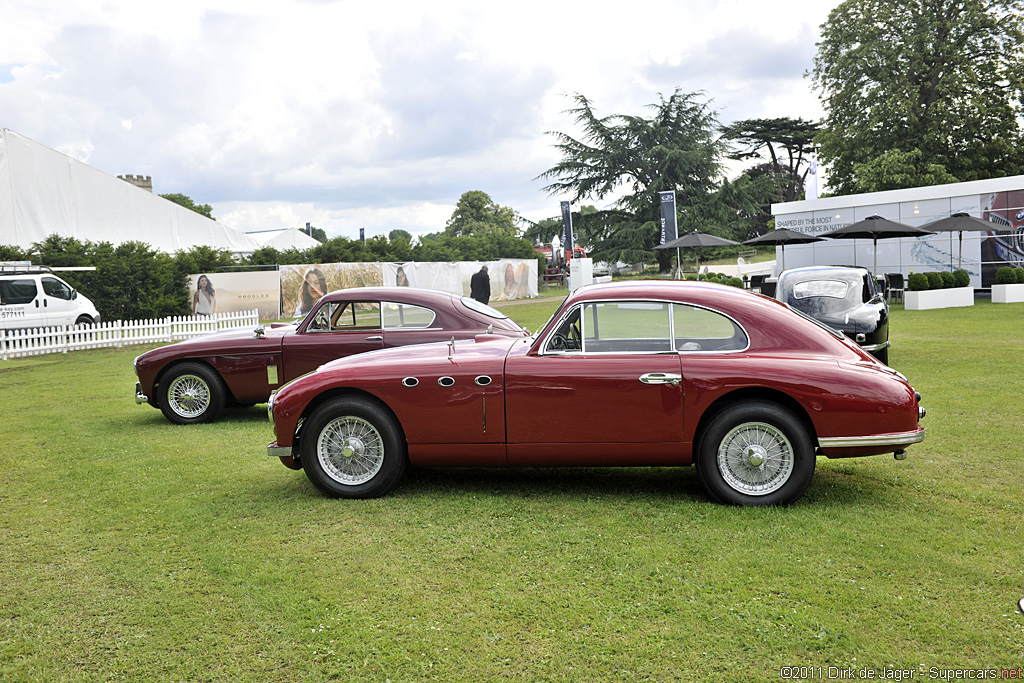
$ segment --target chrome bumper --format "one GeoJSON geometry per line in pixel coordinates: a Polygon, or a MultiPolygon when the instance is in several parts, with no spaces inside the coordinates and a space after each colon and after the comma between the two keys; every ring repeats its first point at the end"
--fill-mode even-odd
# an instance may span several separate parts
{"type": "Polygon", "coordinates": [[[886,447],[891,446],[895,448],[919,443],[925,439],[925,428],[921,428],[911,432],[862,436],[842,437],[831,437],[819,438],[819,445],[823,448],[841,448],[886,447]]]}
{"type": "Polygon", "coordinates": [[[267,446],[267,456],[280,458],[283,457],[292,457],[292,447],[284,447],[278,446],[276,441],[267,446]]]}
{"type": "Polygon", "coordinates": [[[136,404],[140,404],[148,402],[148,397],[142,393],[141,388],[141,384],[138,382],[136,382],[135,389],[135,400],[136,404]]]}
{"type": "Polygon", "coordinates": [[[892,343],[888,340],[884,342],[879,344],[864,345],[860,345],[862,349],[871,353],[884,349],[888,348],[892,343]]]}

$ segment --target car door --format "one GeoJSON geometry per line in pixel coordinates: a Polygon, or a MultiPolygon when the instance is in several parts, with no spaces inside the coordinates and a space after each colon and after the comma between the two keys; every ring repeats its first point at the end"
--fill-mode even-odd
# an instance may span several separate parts
{"type": "Polygon", "coordinates": [[[683,403],[680,358],[671,345],[671,304],[661,302],[614,301],[586,303],[568,312],[547,338],[537,342],[528,354],[511,355],[506,362],[506,423],[510,465],[635,464],[669,464],[680,460],[683,435],[683,403]]]}
{"type": "Polygon", "coordinates": [[[306,327],[285,337],[283,343],[283,383],[314,370],[321,365],[332,360],[355,354],[384,348],[384,339],[381,318],[381,306],[379,301],[322,301],[306,327]]]}
{"type": "Polygon", "coordinates": [[[78,307],[74,299],[74,290],[63,281],[51,276],[42,276],[41,281],[43,292],[42,300],[44,315],[47,326],[58,326],[73,325],[77,316],[78,307]]]}

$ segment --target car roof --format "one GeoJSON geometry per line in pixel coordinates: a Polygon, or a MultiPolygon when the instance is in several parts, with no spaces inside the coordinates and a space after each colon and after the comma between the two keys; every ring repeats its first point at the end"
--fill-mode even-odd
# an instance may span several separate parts
{"type": "Polygon", "coordinates": [[[448,301],[454,298],[462,298],[457,295],[445,291],[408,287],[379,287],[358,287],[332,291],[325,295],[325,299],[330,301],[356,299],[360,299],[415,302],[433,302],[448,301]]]}
{"type": "MultiPolygon", "coordinates": [[[[769,297],[731,286],[707,282],[664,280],[636,280],[592,285],[581,288],[569,296],[560,309],[562,313],[575,304],[596,301],[631,300],[659,300],[704,307],[731,317],[744,328],[750,340],[750,350],[795,349],[842,352],[842,344],[818,325],[791,310],[786,304],[769,297]]],[[[546,336],[562,315],[553,316],[540,336],[546,336]]]]}
{"type": "Polygon", "coordinates": [[[818,276],[822,275],[847,276],[855,275],[859,277],[871,272],[866,267],[856,266],[824,265],[818,266],[811,266],[789,269],[785,270],[779,275],[779,279],[794,277],[802,277],[806,275],[818,276]]]}

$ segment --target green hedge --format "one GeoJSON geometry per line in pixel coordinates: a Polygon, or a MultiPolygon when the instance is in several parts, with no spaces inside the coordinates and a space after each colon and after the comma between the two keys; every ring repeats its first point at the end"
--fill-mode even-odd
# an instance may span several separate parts
{"type": "Polygon", "coordinates": [[[941,272],[911,273],[907,282],[907,288],[911,291],[921,291],[935,289],[943,289],[959,287],[965,287],[970,285],[970,276],[965,270],[961,269],[953,272],[941,272]]]}

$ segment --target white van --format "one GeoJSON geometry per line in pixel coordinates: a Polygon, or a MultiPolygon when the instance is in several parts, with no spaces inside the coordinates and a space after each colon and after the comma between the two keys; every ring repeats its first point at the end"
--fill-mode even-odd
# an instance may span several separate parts
{"type": "Polygon", "coordinates": [[[55,275],[47,267],[32,266],[24,268],[0,268],[0,329],[36,328],[82,324],[99,324],[101,318],[93,303],[55,275]]]}

